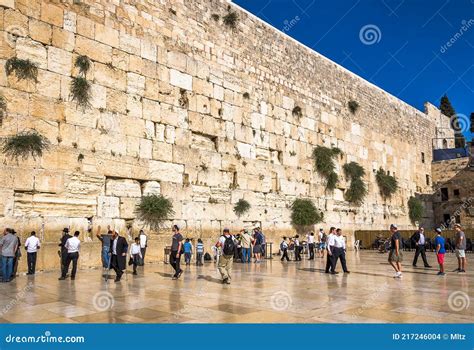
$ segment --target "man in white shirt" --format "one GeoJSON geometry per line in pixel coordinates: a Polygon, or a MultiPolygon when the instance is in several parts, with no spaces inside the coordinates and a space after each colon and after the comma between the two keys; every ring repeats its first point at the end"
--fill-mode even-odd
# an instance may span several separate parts
{"type": "Polygon", "coordinates": [[[335,270],[338,258],[339,259],[340,259],[342,267],[344,273],[350,273],[347,268],[345,256],[346,246],[344,237],[342,235],[342,231],[339,227],[336,231],[336,235],[334,237],[333,255],[333,259],[332,264],[333,262],[332,270],[331,274],[336,274],[335,270]]]}
{"type": "Polygon", "coordinates": [[[140,230],[139,235],[139,241],[141,253],[140,264],[138,265],[142,266],[144,265],[144,261],[147,247],[147,236],[143,230],[140,230]]]}
{"type": "Polygon", "coordinates": [[[33,275],[35,274],[35,270],[37,255],[37,251],[40,247],[40,242],[38,238],[36,236],[36,232],[32,230],[30,237],[29,236],[25,242],[25,249],[27,252],[27,259],[28,271],[27,275],[33,275]]]}
{"type": "Polygon", "coordinates": [[[309,260],[314,260],[314,232],[311,232],[306,236],[307,240],[309,253],[310,255],[309,260]]]}
{"type": "Polygon", "coordinates": [[[75,231],[74,236],[68,239],[65,244],[65,248],[67,251],[66,263],[62,271],[62,274],[59,280],[65,280],[68,272],[70,264],[72,260],[73,265],[71,273],[71,280],[75,280],[76,270],[77,272],[77,266],[79,255],[80,245],[80,241],[78,237],[80,233],[79,231],[75,231]]]}
{"type": "Polygon", "coordinates": [[[427,259],[425,251],[425,242],[426,244],[424,233],[424,228],[420,226],[418,231],[419,232],[415,233],[415,237],[416,249],[413,262],[412,264],[415,268],[420,254],[421,254],[424,263],[424,267],[426,268],[430,268],[431,267],[428,262],[427,259]]]}
{"type": "Polygon", "coordinates": [[[335,232],[336,228],[335,227],[331,227],[329,233],[327,237],[326,247],[327,251],[327,260],[326,262],[325,273],[330,273],[330,269],[331,269],[331,273],[335,273],[333,269],[332,270],[333,265],[332,260],[333,262],[333,251],[335,232]]]}

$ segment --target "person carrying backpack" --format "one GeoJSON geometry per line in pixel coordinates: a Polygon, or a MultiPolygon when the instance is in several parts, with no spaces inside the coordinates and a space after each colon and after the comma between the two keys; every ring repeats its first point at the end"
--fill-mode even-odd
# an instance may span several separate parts
{"type": "Polygon", "coordinates": [[[291,261],[290,260],[288,256],[288,244],[286,240],[288,238],[284,237],[283,236],[283,240],[280,244],[280,249],[282,253],[281,261],[284,261],[285,257],[287,261],[291,261]]]}
{"type": "Polygon", "coordinates": [[[216,245],[216,247],[221,247],[222,251],[222,254],[219,259],[218,266],[219,271],[222,277],[222,284],[230,284],[231,278],[231,274],[233,262],[234,252],[236,248],[236,242],[234,237],[230,233],[229,229],[225,228],[222,235],[216,245]]]}

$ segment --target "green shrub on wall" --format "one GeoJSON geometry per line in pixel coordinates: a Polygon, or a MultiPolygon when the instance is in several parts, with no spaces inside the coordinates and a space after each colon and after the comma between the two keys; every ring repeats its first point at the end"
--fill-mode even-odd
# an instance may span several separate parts
{"type": "Polygon", "coordinates": [[[249,202],[243,199],[239,199],[239,200],[235,205],[233,209],[234,213],[239,217],[243,215],[250,210],[251,206],[249,202]]]}
{"type": "Polygon", "coordinates": [[[45,150],[49,148],[50,144],[47,138],[35,131],[26,131],[16,135],[8,137],[3,142],[2,152],[8,157],[17,161],[21,158],[22,159],[26,159],[31,156],[35,159],[42,156],[45,150]]]}
{"type": "Polygon", "coordinates": [[[150,195],[142,197],[140,203],[137,205],[136,210],[137,217],[153,230],[158,230],[160,226],[164,220],[169,219],[174,215],[173,205],[171,200],[161,195],[150,195]]]}
{"type": "Polygon", "coordinates": [[[359,107],[359,106],[358,102],[357,102],[353,100],[352,100],[348,102],[348,107],[351,113],[354,114],[355,114],[359,107]]]}
{"type": "Polygon", "coordinates": [[[355,204],[361,204],[367,193],[366,185],[363,180],[363,178],[365,175],[365,169],[356,162],[351,162],[344,165],[343,169],[346,177],[350,179],[351,183],[349,188],[345,194],[345,199],[349,202],[355,204]]]}
{"type": "Polygon", "coordinates": [[[409,198],[408,203],[409,213],[409,217],[412,223],[414,224],[418,222],[422,219],[424,212],[424,208],[422,203],[420,199],[417,198],[413,196],[409,198]]]}
{"type": "Polygon", "coordinates": [[[235,12],[229,9],[228,13],[223,17],[223,23],[227,26],[232,29],[234,29],[237,27],[238,19],[238,14],[235,12]]]}
{"type": "Polygon", "coordinates": [[[338,179],[335,169],[336,168],[334,158],[338,155],[342,153],[339,148],[330,148],[322,146],[317,146],[313,151],[312,157],[314,161],[315,169],[318,173],[326,179],[327,183],[326,188],[330,190],[334,190],[336,186],[338,179]]]}
{"type": "Polygon", "coordinates": [[[90,104],[91,94],[91,85],[86,78],[86,76],[91,66],[91,62],[89,58],[85,55],[81,55],[76,58],[75,62],[75,66],[79,71],[79,75],[72,78],[70,89],[72,100],[76,102],[78,106],[82,107],[83,109],[87,108],[90,104]]]}
{"type": "Polygon", "coordinates": [[[376,176],[376,181],[378,185],[380,192],[380,193],[384,199],[389,198],[397,191],[398,187],[398,183],[397,179],[393,176],[392,176],[387,173],[381,168],[377,171],[376,176]]]}
{"type": "Polygon", "coordinates": [[[298,227],[310,226],[321,222],[323,219],[323,213],[318,210],[314,204],[311,199],[295,199],[291,206],[291,221],[293,226],[298,227]]]}
{"type": "Polygon", "coordinates": [[[25,80],[29,79],[37,82],[38,68],[33,62],[28,59],[21,59],[14,57],[7,60],[5,64],[5,71],[7,75],[12,75],[10,74],[15,73],[16,77],[20,80],[25,80]]]}

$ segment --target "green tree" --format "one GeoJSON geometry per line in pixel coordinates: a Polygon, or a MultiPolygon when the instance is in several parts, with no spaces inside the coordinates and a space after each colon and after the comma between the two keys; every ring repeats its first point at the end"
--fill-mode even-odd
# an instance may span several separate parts
{"type": "Polygon", "coordinates": [[[445,115],[449,117],[451,117],[456,114],[456,113],[447,95],[445,94],[441,99],[439,108],[441,112],[445,115]]]}

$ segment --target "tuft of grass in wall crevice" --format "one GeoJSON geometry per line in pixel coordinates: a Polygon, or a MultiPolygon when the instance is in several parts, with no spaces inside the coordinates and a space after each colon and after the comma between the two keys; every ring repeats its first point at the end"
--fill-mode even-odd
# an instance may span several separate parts
{"type": "Polygon", "coordinates": [[[38,69],[35,63],[28,59],[20,59],[16,57],[12,57],[7,60],[5,64],[5,71],[8,76],[14,73],[19,80],[32,80],[35,82],[37,82],[38,69]]]}
{"type": "Polygon", "coordinates": [[[30,131],[25,131],[15,135],[8,137],[2,141],[2,152],[8,157],[17,161],[20,159],[24,160],[31,156],[35,159],[42,156],[45,151],[50,147],[50,143],[48,139],[34,130],[30,131]]]}
{"type": "Polygon", "coordinates": [[[350,203],[358,205],[362,204],[364,199],[367,194],[367,187],[362,178],[365,176],[365,169],[356,162],[351,162],[344,165],[343,168],[346,178],[350,178],[350,185],[349,189],[345,192],[345,199],[350,203]]]}
{"type": "Polygon", "coordinates": [[[330,148],[323,146],[317,146],[313,151],[312,156],[314,163],[315,169],[320,175],[326,179],[326,188],[329,190],[334,190],[336,187],[338,179],[338,176],[335,171],[336,166],[335,163],[335,158],[343,152],[337,147],[330,148]]]}
{"type": "Polygon", "coordinates": [[[381,168],[377,171],[376,176],[376,181],[380,191],[381,196],[385,199],[391,198],[391,197],[398,189],[398,183],[397,179],[393,176],[388,174],[384,169],[381,168]]]}

